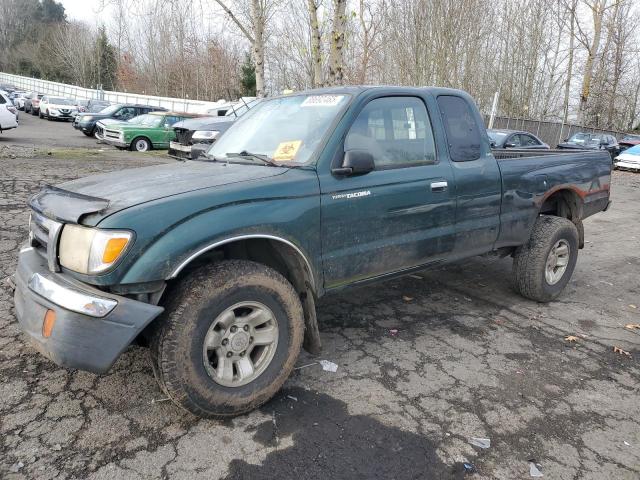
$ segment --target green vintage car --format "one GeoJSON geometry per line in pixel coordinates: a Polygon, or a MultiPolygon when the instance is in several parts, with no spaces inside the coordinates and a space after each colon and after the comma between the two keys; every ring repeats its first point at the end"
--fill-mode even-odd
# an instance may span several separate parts
{"type": "Polygon", "coordinates": [[[170,142],[176,138],[172,125],[175,123],[185,119],[197,117],[201,115],[179,112],[153,112],[136,117],[135,123],[121,123],[108,125],[104,133],[103,142],[117,147],[121,149],[129,149],[142,152],[154,149],[168,148],[170,142]]]}

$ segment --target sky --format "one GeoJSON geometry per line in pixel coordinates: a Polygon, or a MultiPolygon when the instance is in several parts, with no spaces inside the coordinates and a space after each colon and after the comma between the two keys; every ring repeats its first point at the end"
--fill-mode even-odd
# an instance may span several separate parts
{"type": "Polygon", "coordinates": [[[100,23],[100,17],[108,17],[108,6],[106,10],[107,15],[105,15],[105,11],[101,11],[101,6],[108,1],[102,0],[57,0],[65,7],[65,11],[69,20],[79,20],[94,25],[100,23]]]}

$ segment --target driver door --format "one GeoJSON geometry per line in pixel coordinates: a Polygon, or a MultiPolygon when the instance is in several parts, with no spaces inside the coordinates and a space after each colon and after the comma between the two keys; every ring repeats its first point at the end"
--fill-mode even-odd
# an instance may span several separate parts
{"type": "Polygon", "coordinates": [[[326,288],[338,287],[342,284],[366,279],[436,261],[453,250],[454,242],[455,206],[452,171],[448,162],[440,162],[437,157],[433,133],[427,109],[422,98],[410,96],[374,98],[359,113],[344,140],[344,151],[355,150],[367,152],[373,156],[376,168],[367,174],[347,176],[328,174],[320,175],[323,263],[326,288]]]}

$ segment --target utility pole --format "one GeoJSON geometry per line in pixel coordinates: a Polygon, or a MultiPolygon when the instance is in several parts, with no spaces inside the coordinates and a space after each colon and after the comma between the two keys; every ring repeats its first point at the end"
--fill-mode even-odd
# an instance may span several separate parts
{"type": "Polygon", "coordinates": [[[499,97],[499,91],[495,91],[494,97],[488,127],[488,129],[492,129],[493,127],[495,116],[497,112],[498,101],[499,97]]]}

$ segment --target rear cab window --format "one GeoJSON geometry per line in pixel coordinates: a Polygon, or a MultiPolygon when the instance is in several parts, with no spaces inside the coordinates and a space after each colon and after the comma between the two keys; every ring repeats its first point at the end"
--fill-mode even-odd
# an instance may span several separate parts
{"type": "Polygon", "coordinates": [[[451,160],[456,162],[471,161],[479,159],[481,155],[481,138],[480,129],[474,116],[473,111],[467,101],[461,97],[453,95],[441,95],[437,97],[437,101],[444,124],[450,156],[451,160]]]}

